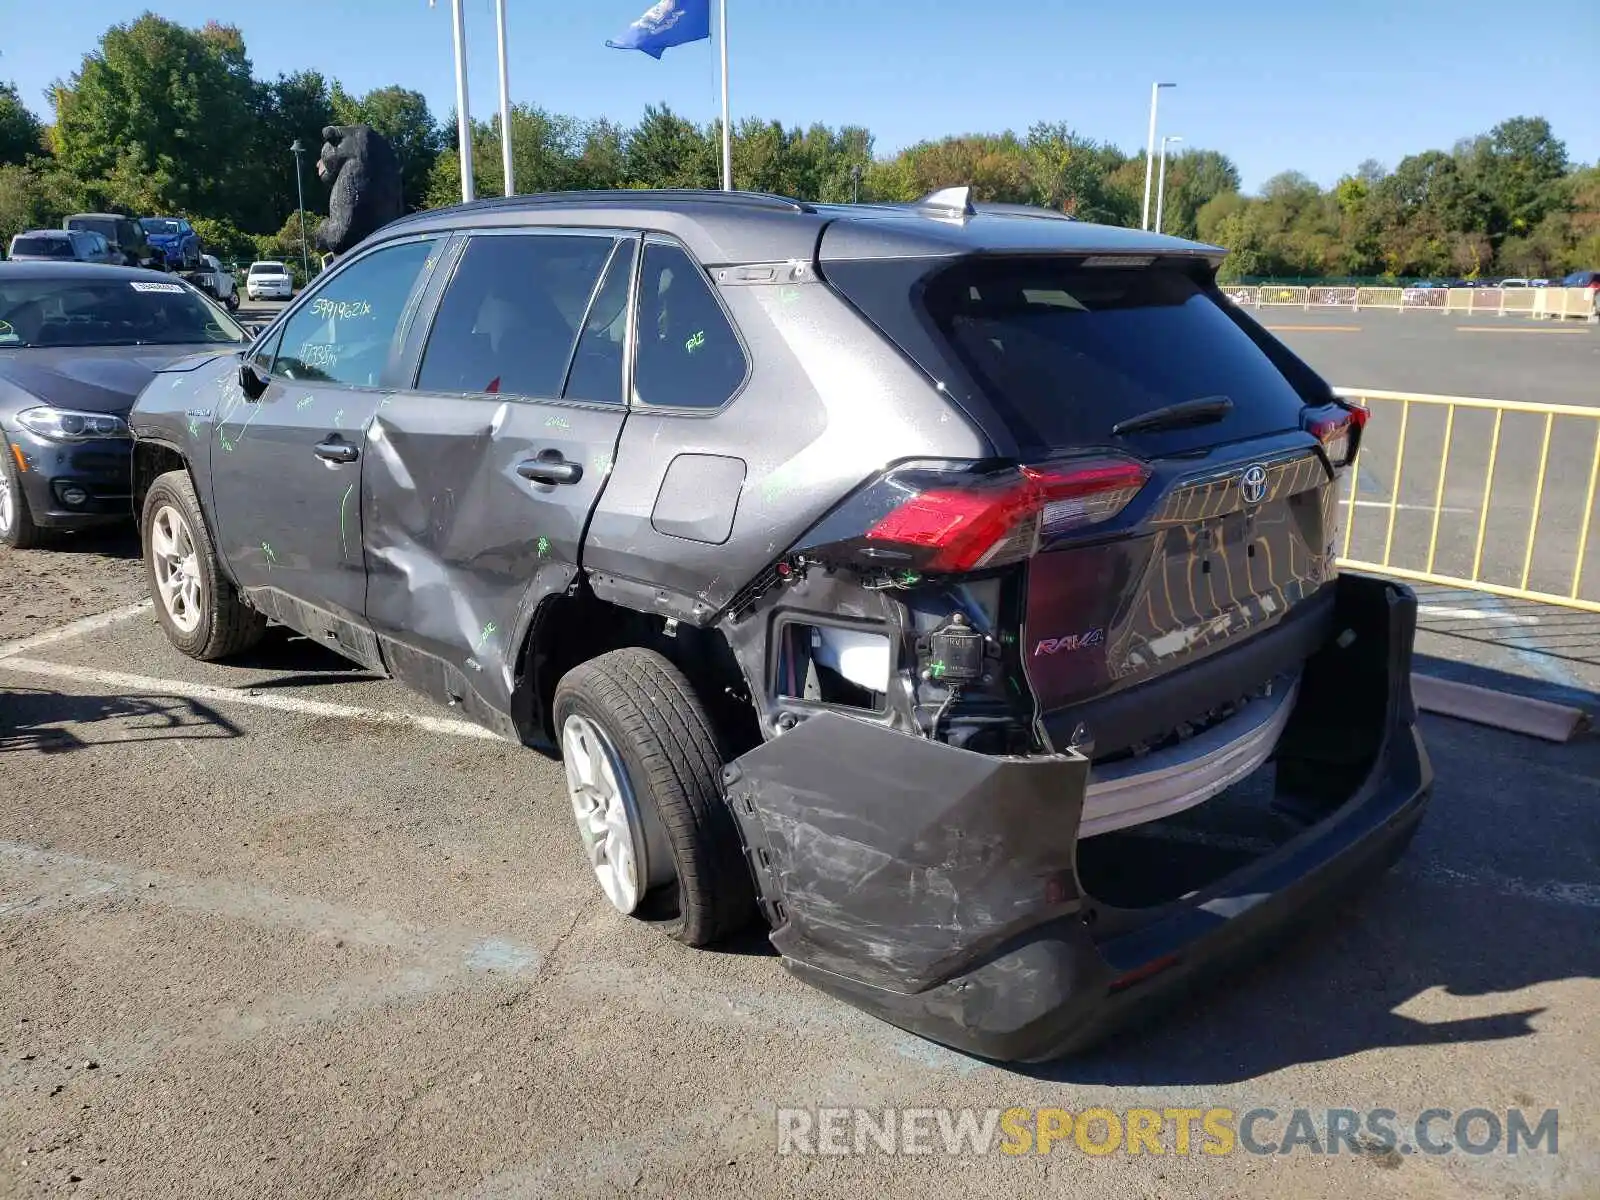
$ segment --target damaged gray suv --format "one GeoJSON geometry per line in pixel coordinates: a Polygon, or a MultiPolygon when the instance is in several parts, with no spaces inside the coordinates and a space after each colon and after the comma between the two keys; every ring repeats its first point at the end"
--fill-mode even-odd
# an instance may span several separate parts
{"type": "Polygon", "coordinates": [[[581,843],[610,904],[704,946],[760,920],[787,966],[808,982],[920,1035],[996,1060],[1054,1058],[1285,931],[1384,870],[1412,838],[1432,783],[1409,692],[1416,599],[1405,586],[1335,570],[1337,496],[1366,419],[1216,288],[1219,248],[1012,207],[985,209],[957,188],[908,206],[825,206],[734,192],[574,193],[483,201],[397,220],[341,259],[245,350],[189,356],[159,373],[134,408],[136,502],[157,614],[176,647],[199,660],[227,659],[277,621],[518,741],[562,756],[581,843]]]}

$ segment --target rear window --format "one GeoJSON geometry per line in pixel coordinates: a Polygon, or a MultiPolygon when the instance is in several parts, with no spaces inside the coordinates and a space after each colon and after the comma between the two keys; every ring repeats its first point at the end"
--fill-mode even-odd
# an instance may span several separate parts
{"type": "Polygon", "coordinates": [[[74,258],[74,254],[71,242],[66,238],[20,236],[14,239],[11,250],[12,255],[26,255],[68,259],[74,258]]]}
{"type": "Polygon", "coordinates": [[[1068,263],[1008,260],[964,264],[932,276],[922,290],[921,304],[942,339],[972,375],[1020,443],[1029,450],[1066,448],[1085,443],[1105,443],[1118,422],[1184,401],[1223,396],[1232,401],[1232,412],[1221,421],[1179,431],[1129,435],[1128,439],[1153,451],[1166,452],[1296,427],[1304,401],[1263,352],[1194,278],[1175,268],[1086,268],[1068,263]]]}
{"type": "Polygon", "coordinates": [[[98,232],[104,236],[111,237],[115,235],[116,223],[115,218],[70,218],[67,224],[68,228],[78,230],[88,230],[98,232]]]}

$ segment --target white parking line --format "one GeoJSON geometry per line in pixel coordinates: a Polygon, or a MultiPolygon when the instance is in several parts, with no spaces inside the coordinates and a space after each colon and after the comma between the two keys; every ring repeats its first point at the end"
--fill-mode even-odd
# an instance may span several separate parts
{"type": "Polygon", "coordinates": [[[1484,620],[1502,624],[1525,625],[1536,625],[1541,622],[1538,616],[1516,614],[1495,610],[1465,608],[1423,604],[1418,604],[1418,611],[1420,615],[1449,619],[1484,620]]]}
{"type": "Polygon", "coordinates": [[[126,693],[176,697],[219,704],[236,704],[304,715],[333,717],[377,724],[407,726],[434,733],[504,742],[499,734],[466,721],[291,697],[168,679],[163,679],[24,658],[0,658],[0,670],[84,682],[126,693]]]}
{"type": "Polygon", "coordinates": [[[152,608],[152,601],[147,599],[138,603],[85,618],[36,635],[0,644],[0,659],[12,658],[42,646],[76,638],[128,619],[152,608]]]}

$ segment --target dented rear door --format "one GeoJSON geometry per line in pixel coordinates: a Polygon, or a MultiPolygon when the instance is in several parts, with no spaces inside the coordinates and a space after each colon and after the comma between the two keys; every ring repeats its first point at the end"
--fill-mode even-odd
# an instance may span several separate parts
{"type": "Polygon", "coordinates": [[[623,391],[630,289],[637,238],[613,231],[524,230],[476,232],[466,243],[417,353],[414,386],[387,401],[368,429],[368,459],[362,481],[369,581],[366,607],[389,669],[404,681],[507,733],[519,628],[541,597],[563,590],[576,574],[585,526],[605,483],[627,411],[623,391]]]}

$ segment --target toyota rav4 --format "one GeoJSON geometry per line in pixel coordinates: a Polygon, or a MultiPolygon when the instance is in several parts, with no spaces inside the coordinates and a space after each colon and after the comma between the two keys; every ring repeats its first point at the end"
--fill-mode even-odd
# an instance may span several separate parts
{"type": "Polygon", "coordinates": [[[1036,1060],[1072,1050],[1368,881],[1399,856],[1421,819],[1432,780],[1409,693],[1416,597],[1404,586],[1335,569],[1340,480],[1358,452],[1365,417],[1217,290],[1220,248],[1009,207],[987,211],[956,188],[906,206],[830,206],[734,192],[580,193],[487,200],[394,221],[340,260],[243,352],[196,355],[165,368],[136,404],[134,486],[155,609],[173,644],[196,659],[227,659],[276,621],[446,703],[508,738],[561,755],[581,844],[608,902],[701,946],[761,919],[790,970],[903,1028],[985,1057],[1036,1060]]]}

